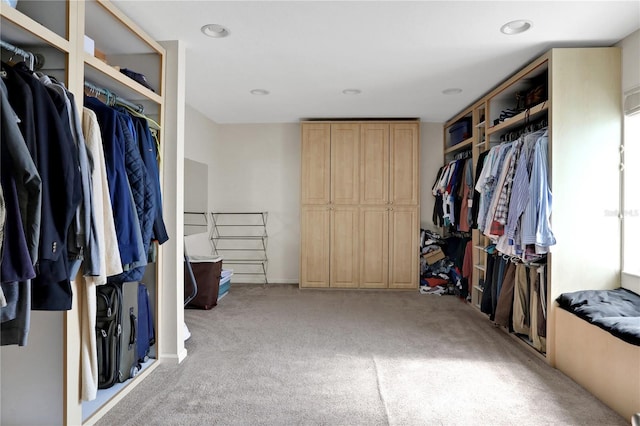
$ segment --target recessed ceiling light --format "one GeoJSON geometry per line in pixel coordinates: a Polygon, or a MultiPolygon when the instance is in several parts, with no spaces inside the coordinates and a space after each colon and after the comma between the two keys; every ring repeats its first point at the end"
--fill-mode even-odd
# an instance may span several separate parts
{"type": "Polygon", "coordinates": [[[209,37],[216,38],[221,38],[226,37],[231,33],[228,29],[221,25],[217,24],[208,24],[201,27],[201,32],[209,37]]]}
{"type": "Polygon", "coordinates": [[[522,33],[528,30],[532,27],[532,22],[527,20],[514,20],[503,25],[500,29],[501,32],[507,35],[514,35],[522,33]]]}
{"type": "Polygon", "coordinates": [[[254,89],[249,92],[254,95],[261,96],[268,95],[270,92],[266,90],[262,89],[254,89]]]}
{"type": "Polygon", "coordinates": [[[346,89],[342,91],[343,94],[348,95],[357,95],[361,93],[361,90],[357,89],[346,89]]]}
{"type": "Polygon", "coordinates": [[[462,89],[458,88],[449,88],[442,91],[442,93],[446,95],[451,95],[458,94],[462,92],[462,89]]]}

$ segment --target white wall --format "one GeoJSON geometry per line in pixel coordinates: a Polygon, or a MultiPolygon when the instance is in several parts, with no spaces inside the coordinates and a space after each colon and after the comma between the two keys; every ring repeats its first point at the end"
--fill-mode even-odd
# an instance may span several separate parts
{"type": "MultiPolygon", "coordinates": [[[[187,107],[187,116],[185,157],[209,164],[209,211],[265,211],[269,212],[267,225],[268,241],[268,281],[275,283],[298,283],[299,232],[299,179],[300,145],[299,123],[259,124],[215,124],[193,108],[187,107]]],[[[252,281],[250,275],[235,280],[252,281]]],[[[203,246],[199,240],[193,246],[198,249],[203,246]]],[[[190,237],[190,247],[194,237],[190,237]]]]}
{"type": "Polygon", "coordinates": [[[441,231],[433,224],[432,215],[435,201],[435,197],[431,194],[431,188],[436,177],[440,166],[442,166],[444,161],[443,146],[443,123],[421,123],[421,158],[420,163],[421,195],[420,202],[421,228],[430,229],[436,231],[441,231]]]}
{"type": "Polygon", "coordinates": [[[219,125],[215,153],[211,163],[210,172],[214,178],[214,184],[210,192],[215,211],[265,211],[269,213],[267,225],[268,240],[267,255],[269,260],[268,269],[269,282],[298,283],[299,231],[300,156],[300,132],[298,123],[287,124],[237,124],[219,125]]]}
{"type": "MultiPolygon", "coordinates": [[[[219,125],[212,121],[190,106],[186,104],[185,114],[186,114],[185,137],[185,158],[204,163],[209,165],[208,182],[207,183],[209,190],[215,186],[214,174],[211,166],[216,154],[216,150],[218,138],[218,131],[219,125]]],[[[208,203],[208,208],[211,212],[214,209],[213,198],[209,192],[208,203]]]]}
{"type": "Polygon", "coordinates": [[[0,424],[7,425],[62,424],[64,420],[64,391],[64,360],[63,356],[65,339],[63,333],[63,312],[52,312],[32,311],[28,343],[26,347],[6,346],[0,347],[0,424]]]}
{"type": "MultiPolygon", "coordinates": [[[[186,135],[185,158],[209,164],[209,211],[268,211],[268,279],[274,283],[298,283],[299,261],[300,132],[298,123],[258,124],[216,124],[188,105],[186,111],[186,135]]],[[[421,226],[433,227],[431,218],[434,200],[429,189],[443,160],[442,123],[421,123],[421,226]]],[[[189,250],[193,246],[196,251],[206,246],[195,236],[189,238],[189,250]]]]}
{"type": "Polygon", "coordinates": [[[640,30],[637,30],[619,42],[616,46],[621,47],[622,59],[622,87],[623,93],[633,88],[640,86],[640,30]]]}

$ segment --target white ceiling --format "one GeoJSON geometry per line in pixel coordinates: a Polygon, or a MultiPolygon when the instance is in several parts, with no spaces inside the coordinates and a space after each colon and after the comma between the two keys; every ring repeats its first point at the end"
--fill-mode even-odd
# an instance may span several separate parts
{"type": "Polygon", "coordinates": [[[294,122],[305,118],[418,117],[424,121],[443,122],[471,103],[526,63],[553,47],[610,46],[640,27],[640,1],[415,1],[411,2],[389,1],[358,2],[300,1],[148,1],[114,0],[115,4],[157,40],[183,40],[186,47],[186,102],[217,123],[249,123],[294,122]],[[498,30],[505,22],[524,18],[533,22],[532,30],[519,35],[505,36],[498,30]],[[222,24],[230,30],[230,36],[222,39],[206,38],[200,31],[201,26],[210,23],[222,24]],[[252,96],[249,91],[256,88],[269,90],[269,96],[252,96]],[[460,88],[464,91],[457,95],[442,95],[446,88],[460,88]],[[349,88],[361,89],[360,95],[344,95],[342,91],[349,88]]]}

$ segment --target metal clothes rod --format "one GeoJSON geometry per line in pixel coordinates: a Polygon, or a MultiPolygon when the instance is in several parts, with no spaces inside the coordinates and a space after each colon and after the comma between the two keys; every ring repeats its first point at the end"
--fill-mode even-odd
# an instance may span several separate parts
{"type": "Polygon", "coordinates": [[[135,104],[119,97],[115,94],[106,89],[98,87],[88,82],[83,83],[86,88],[93,92],[104,95],[107,99],[107,104],[117,104],[128,107],[139,113],[144,113],[144,107],[139,104],[135,104]]]}
{"type": "Polygon", "coordinates": [[[19,48],[7,42],[0,40],[0,47],[15,54],[22,56],[24,59],[29,61],[29,68],[32,72],[34,70],[35,62],[35,55],[32,53],[19,48]]]}

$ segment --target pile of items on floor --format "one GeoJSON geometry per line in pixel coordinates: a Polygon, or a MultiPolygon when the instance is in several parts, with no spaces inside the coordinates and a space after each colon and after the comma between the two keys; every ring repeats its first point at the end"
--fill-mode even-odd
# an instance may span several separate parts
{"type": "Polygon", "coordinates": [[[462,234],[444,238],[438,233],[421,228],[420,248],[421,254],[420,276],[420,290],[421,294],[442,295],[456,295],[462,298],[468,298],[468,284],[472,265],[471,261],[470,238],[462,234]]]}

